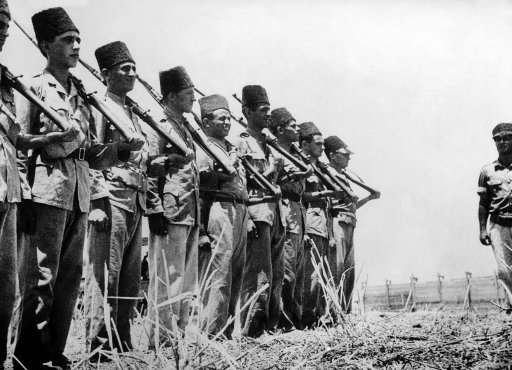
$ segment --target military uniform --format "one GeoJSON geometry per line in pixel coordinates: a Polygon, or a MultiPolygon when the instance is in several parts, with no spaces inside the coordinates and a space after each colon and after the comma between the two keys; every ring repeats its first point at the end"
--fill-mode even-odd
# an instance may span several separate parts
{"type": "MultiPolygon", "coordinates": [[[[90,200],[89,168],[105,168],[118,160],[118,144],[102,145],[94,140],[94,126],[90,108],[83,99],[74,81],[69,80],[69,94],[47,69],[32,79],[31,86],[36,95],[71,124],[79,128],[80,134],[73,141],[49,145],[36,154],[32,190],[32,201],[37,224],[24,253],[22,264],[24,282],[21,319],[15,351],[16,357],[28,368],[36,367],[63,354],[79,290],[82,268],[82,259],[90,200]]],[[[67,31],[77,29],[62,8],[52,8],[36,14],[33,18],[34,27],[39,41],[42,34],[48,40],[67,31]],[[47,25],[53,34],[48,35],[47,25]]],[[[32,135],[57,130],[56,126],[34,105],[28,102],[21,107],[19,118],[24,132],[32,135]]]]}
{"type": "MultiPolygon", "coordinates": [[[[148,309],[150,320],[150,341],[154,340],[153,336],[155,325],[155,304],[159,304],[182,294],[193,294],[197,288],[198,272],[198,243],[200,210],[199,209],[199,173],[194,157],[174,174],[163,177],[149,179],[149,189],[151,193],[159,196],[148,199],[148,205],[147,214],[163,214],[168,222],[166,235],[157,235],[150,232],[149,249],[149,264],[150,276],[148,309]]],[[[178,323],[181,328],[185,328],[188,322],[191,296],[172,304],[172,310],[167,306],[159,309],[158,314],[160,323],[164,328],[171,329],[173,313],[179,319],[178,323]]],[[[164,110],[166,118],[161,121],[161,127],[169,132],[176,131],[191,150],[195,151],[193,139],[185,127],[183,115],[168,107],[164,110]]],[[[152,155],[166,154],[172,151],[172,147],[159,137],[157,137],[150,143],[152,155]]],[[[184,79],[183,73],[187,74],[181,66],[159,74],[164,97],[168,75],[177,75],[182,83],[184,79]]],[[[179,90],[184,85],[177,83],[179,90]]]]}
{"type": "MultiPolygon", "coordinates": [[[[8,334],[8,329],[14,305],[16,288],[17,246],[17,205],[22,199],[22,191],[20,178],[17,166],[17,154],[14,144],[20,129],[19,125],[15,124],[4,114],[0,112],[0,241],[0,273],[2,277],[2,283],[0,287],[0,330],[0,369],[2,369],[7,354],[8,334]]],[[[0,96],[1,102],[10,112],[15,113],[15,108],[13,91],[0,79],[0,96]]],[[[8,15],[7,3],[0,1],[0,12],[8,15]]],[[[4,74],[0,65],[0,77],[4,74]]]]}
{"type": "MultiPolygon", "coordinates": [[[[204,228],[211,242],[200,250],[200,262],[203,272],[201,281],[205,288],[203,295],[202,327],[210,334],[214,335],[220,332],[226,324],[229,316],[234,316],[236,305],[240,295],[244,272],[246,257],[248,211],[247,207],[248,195],[246,187],[246,176],[245,169],[240,161],[238,153],[231,143],[210,136],[210,143],[217,146],[234,165],[236,172],[233,177],[219,175],[219,170],[213,160],[203,152],[199,150],[197,161],[201,177],[201,196],[204,228]]],[[[225,97],[213,95],[199,99],[202,117],[219,109],[230,110],[225,97]]],[[[230,328],[223,334],[230,335],[230,328]]]]}
{"type": "MultiPolygon", "coordinates": [[[[334,239],[336,243],[336,252],[331,261],[330,265],[336,269],[331,272],[335,278],[335,282],[338,286],[343,276],[343,307],[346,312],[351,312],[351,299],[355,281],[355,263],[353,243],[354,231],[356,224],[356,204],[350,197],[346,196],[343,200],[333,200],[331,207],[331,214],[333,218],[332,227],[334,239]]],[[[350,186],[345,176],[338,172],[333,168],[329,168],[332,173],[346,183],[350,189],[350,186]]]]}
{"type": "MultiPolygon", "coordinates": [[[[283,260],[283,245],[285,236],[284,217],[279,200],[249,205],[249,217],[255,225],[256,232],[249,233],[247,244],[246,270],[242,290],[242,304],[247,303],[259,289],[268,284],[268,288],[257,297],[252,310],[243,312],[242,321],[245,325],[242,334],[250,336],[258,336],[266,329],[274,329],[278,322],[280,313],[280,304],[284,271],[283,260]]],[[[257,134],[249,129],[240,134],[236,144],[241,155],[261,173],[267,170],[274,159],[264,140],[256,140],[257,134]]],[[[268,104],[268,100],[265,90],[260,86],[245,86],[243,90],[243,98],[244,104],[259,103],[259,98],[268,104]]],[[[259,188],[252,182],[248,182],[249,199],[269,195],[267,191],[259,188]]]]}
{"type": "MultiPolygon", "coordinates": [[[[130,318],[136,302],[134,298],[139,297],[142,235],[142,219],[146,206],[148,144],[140,150],[131,152],[127,161],[118,163],[114,166],[102,171],[91,170],[92,181],[91,200],[109,199],[111,221],[107,231],[90,223],[87,246],[89,258],[86,289],[86,297],[90,299],[86,306],[86,334],[92,350],[108,339],[104,319],[103,297],[105,286],[105,266],[108,270],[108,297],[129,297],[127,298],[109,298],[110,314],[116,326],[121,344],[117,342],[117,335],[114,339],[118,348],[122,350],[132,349],[130,330],[130,318]]],[[[124,62],[134,62],[125,44],[121,42],[113,42],[96,50],[96,55],[100,69],[108,68],[124,62]]],[[[133,135],[144,136],[137,116],[124,104],[123,99],[108,91],[104,100],[117,116],[127,118],[124,122],[132,124],[124,129],[133,135]]],[[[98,140],[107,143],[119,142],[122,138],[118,130],[99,114],[96,120],[97,124],[98,140]]]]}
{"type": "MultiPolygon", "coordinates": [[[[481,168],[478,183],[478,193],[482,202],[486,205],[488,212],[490,216],[488,222],[488,231],[491,243],[497,264],[497,274],[502,286],[505,290],[505,294],[509,307],[512,307],[512,272],[510,268],[512,265],[512,204],[510,197],[512,190],[512,165],[506,165],[497,160],[481,168]]],[[[512,124],[509,131],[512,135],[512,124]]]]}
{"type": "MultiPolygon", "coordinates": [[[[280,324],[284,327],[289,327],[293,325],[297,328],[302,328],[302,310],[304,283],[304,273],[305,259],[310,257],[304,255],[305,209],[302,203],[302,197],[305,187],[305,179],[289,180],[289,175],[299,170],[290,162],[283,157],[284,164],[284,168],[278,179],[282,193],[281,203],[283,212],[286,222],[286,235],[284,243],[283,261],[284,263],[284,275],[282,293],[282,315],[280,324]]],[[[290,121],[296,119],[284,108],[278,108],[271,111],[271,116],[273,125],[278,126],[286,124],[290,121]]],[[[275,152],[273,154],[278,157],[282,157],[279,153],[275,152]]]]}

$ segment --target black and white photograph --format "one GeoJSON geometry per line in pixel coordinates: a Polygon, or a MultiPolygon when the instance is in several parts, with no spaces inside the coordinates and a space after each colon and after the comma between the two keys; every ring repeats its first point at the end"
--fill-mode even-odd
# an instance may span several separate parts
{"type": "Polygon", "coordinates": [[[512,369],[512,1],[454,0],[237,0],[0,0],[0,370],[179,369],[512,369]]]}

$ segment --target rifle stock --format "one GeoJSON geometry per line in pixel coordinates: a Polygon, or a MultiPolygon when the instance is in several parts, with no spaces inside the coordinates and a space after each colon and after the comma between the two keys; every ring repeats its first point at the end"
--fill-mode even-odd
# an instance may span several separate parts
{"type": "MultiPolygon", "coordinates": [[[[197,145],[209,156],[221,166],[226,173],[231,174],[235,174],[235,169],[229,162],[228,158],[226,158],[224,154],[210,143],[206,135],[201,128],[199,118],[192,112],[194,118],[194,122],[190,122],[189,120],[184,119],[185,126],[197,145]]],[[[140,82],[156,102],[164,109],[163,98],[151,85],[139,76],[137,76],[138,81],[140,82]]]]}

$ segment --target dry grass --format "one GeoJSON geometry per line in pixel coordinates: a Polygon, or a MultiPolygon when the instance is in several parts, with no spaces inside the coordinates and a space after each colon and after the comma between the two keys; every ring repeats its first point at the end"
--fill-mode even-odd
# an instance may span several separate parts
{"type": "MultiPolygon", "coordinates": [[[[430,307],[424,311],[410,312],[406,311],[381,313],[374,311],[365,313],[363,308],[359,309],[360,314],[346,315],[342,311],[340,287],[336,285],[324,260],[313,250],[312,261],[329,308],[322,320],[324,324],[315,330],[268,333],[257,339],[235,337],[231,340],[222,340],[222,333],[211,339],[201,329],[202,310],[198,299],[211,283],[211,277],[204,278],[197,292],[185,298],[191,299],[193,316],[184,332],[175,327],[157,334],[168,336],[169,346],[148,350],[148,334],[145,329],[148,319],[137,312],[133,320],[132,334],[135,351],[128,353],[98,350],[112,361],[105,363],[91,363],[87,360],[93,354],[85,352],[85,317],[83,311],[77,310],[68,341],[67,353],[74,361],[74,369],[272,369],[336,369],[340,368],[359,369],[382,368],[398,369],[409,368],[459,369],[474,368],[507,368],[512,366],[512,319],[502,311],[492,308],[467,310],[462,307],[430,307]]],[[[247,309],[252,302],[248,302],[232,319],[240,328],[240,311],[247,309]]],[[[117,334],[114,324],[108,328],[110,343],[117,334]]],[[[106,299],[103,303],[108,317],[106,299]]]]}

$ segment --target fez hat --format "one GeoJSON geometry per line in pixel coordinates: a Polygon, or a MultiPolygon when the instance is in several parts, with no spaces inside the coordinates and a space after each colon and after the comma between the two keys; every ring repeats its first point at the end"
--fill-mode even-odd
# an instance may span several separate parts
{"type": "Polygon", "coordinates": [[[0,13],[2,13],[6,15],[11,19],[11,16],[7,0],[0,0],[0,13]]]}
{"type": "Polygon", "coordinates": [[[296,120],[289,111],[285,108],[277,108],[271,111],[271,125],[270,123],[271,128],[275,128],[288,124],[291,120],[295,121],[296,120]]]}
{"type": "Polygon", "coordinates": [[[255,109],[258,105],[265,104],[270,104],[267,94],[266,90],[262,86],[258,85],[247,85],[243,87],[242,94],[242,105],[250,108],[251,109],[255,109]]]}
{"type": "Polygon", "coordinates": [[[337,152],[339,152],[345,154],[353,154],[353,153],[348,147],[339,137],[335,136],[328,136],[324,141],[324,147],[326,155],[330,153],[337,152]]]}
{"type": "Polygon", "coordinates": [[[115,41],[99,47],[100,48],[96,49],[95,54],[100,70],[104,69],[108,69],[114,66],[122,63],[129,62],[135,63],[133,58],[125,43],[121,41],[115,41]]]}
{"type": "Polygon", "coordinates": [[[176,93],[180,92],[180,91],[194,86],[194,85],[190,77],[183,66],[178,66],[168,70],[160,72],[159,76],[161,93],[164,98],[171,92],[176,93]]]}
{"type": "Polygon", "coordinates": [[[202,119],[209,114],[213,113],[215,110],[222,109],[229,111],[229,107],[227,99],[223,96],[216,94],[200,98],[198,102],[200,106],[201,114],[202,119]]]}
{"type": "Polygon", "coordinates": [[[301,138],[305,138],[309,136],[316,135],[321,135],[321,133],[317,127],[313,122],[304,122],[299,125],[299,133],[301,138]]]}
{"type": "Polygon", "coordinates": [[[45,41],[52,41],[57,36],[69,31],[73,31],[80,32],[64,9],[60,7],[46,9],[37,13],[32,16],[32,22],[36,37],[38,42],[45,41]]]}

